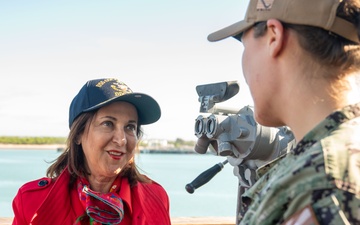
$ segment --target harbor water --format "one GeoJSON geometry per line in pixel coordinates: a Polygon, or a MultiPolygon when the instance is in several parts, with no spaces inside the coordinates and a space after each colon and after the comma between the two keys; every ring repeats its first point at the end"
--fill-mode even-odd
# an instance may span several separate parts
{"type": "MultiPolygon", "coordinates": [[[[172,217],[205,217],[209,216],[222,217],[231,217],[235,216],[236,211],[238,179],[233,174],[233,167],[227,163],[224,167],[214,178],[191,194],[185,190],[185,186],[196,178],[199,174],[218,163],[224,161],[225,157],[216,156],[209,154],[202,155],[196,154],[146,154],[142,153],[135,158],[140,171],[159,183],[166,189],[170,199],[170,212],[172,217]]],[[[13,215],[11,204],[13,199],[21,185],[28,181],[44,177],[48,166],[60,153],[55,150],[27,150],[0,150],[0,217],[12,217],[13,215]]]]}

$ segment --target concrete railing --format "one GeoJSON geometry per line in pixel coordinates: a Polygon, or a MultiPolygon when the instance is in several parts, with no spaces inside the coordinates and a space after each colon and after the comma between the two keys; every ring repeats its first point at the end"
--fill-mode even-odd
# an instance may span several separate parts
{"type": "MultiPolygon", "coordinates": [[[[174,217],[176,218],[172,218],[172,225],[235,225],[235,218],[229,217],[174,217]]],[[[12,223],[12,218],[0,218],[0,225],[11,225],[12,223]]]]}
{"type": "Polygon", "coordinates": [[[235,221],[236,221],[235,217],[174,217],[176,218],[172,218],[172,225],[235,225],[235,221]]]}

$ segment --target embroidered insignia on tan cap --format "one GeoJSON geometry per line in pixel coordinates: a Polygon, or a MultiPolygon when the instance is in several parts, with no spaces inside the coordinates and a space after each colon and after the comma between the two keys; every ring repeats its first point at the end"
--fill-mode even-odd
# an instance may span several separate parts
{"type": "Polygon", "coordinates": [[[259,11],[270,10],[273,4],[274,0],[258,0],[257,6],[257,10],[259,11]]]}

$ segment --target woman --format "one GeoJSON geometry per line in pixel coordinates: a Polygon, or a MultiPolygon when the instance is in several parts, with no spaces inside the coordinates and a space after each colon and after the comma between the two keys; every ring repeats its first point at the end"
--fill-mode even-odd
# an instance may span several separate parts
{"type": "Polygon", "coordinates": [[[155,123],[161,116],[159,104],[151,97],[141,93],[133,93],[127,85],[116,79],[115,78],[91,80],[86,83],[72,101],[69,112],[69,123],[70,131],[67,141],[66,149],[47,170],[47,177],[27,183],[20,188],[13,201],[14,218],[13,225],[30,224],[34,225],[57,224],[62,225],[71,224],[147,224],[151,225],[170,224],[169,209],[169,200],[166,191],[158,184],[139,172],[134,161],[134,156],[138,142],[142,134],[141,125],[155,123]]]}
{"type": "Polygon", "coordinates": [[[297,141],[297,146],[289,154],[266,165],[257,171],[258,181],[242,195],[243,206],[246,210],[240,224],[337,224],[360,224],[360,50],[360,0],[269,0],[263,1],[251,0],[244,20],[210,35],[208,40],[215,41],[231,36],[243,42],[244,48],[242,63],[244,76],[254,101],[254,114],[257,121],[263,125],[276,127],[285,125],[291,128],[297,141]]]}

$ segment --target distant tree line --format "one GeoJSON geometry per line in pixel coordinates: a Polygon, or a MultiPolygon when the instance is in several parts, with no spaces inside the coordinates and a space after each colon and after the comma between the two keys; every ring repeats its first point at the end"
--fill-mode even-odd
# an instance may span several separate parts
{"type": "MultiPolygon", "coordinates": [[[[0,143],[3,144],[65,144],[66,142],[66,137],[32,137],[12,136],[0,136],[0,143]]],[[[193,146],[197,143],[194,141],[188,141],[178,138],[174,141],[169,141],[169,144],[174,144],[175,147],[188,146],[193,146]]]]}
{"type": "Polygon", "coordinates": [[[31,137],[11,136],[0,136],[0,143],[5,144],[65,144],[66,142],[66,137],[31,137]]]}
{"type": "Polygon", "coordinates": [[[174,141],[169,141],[170,144],[174,144],[175,147],[188,146],[193,146],[197,143],[194,141],[187,141],[180,138],[178,138],[174,141]]]}

